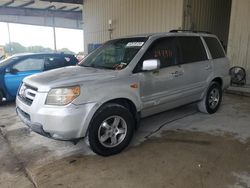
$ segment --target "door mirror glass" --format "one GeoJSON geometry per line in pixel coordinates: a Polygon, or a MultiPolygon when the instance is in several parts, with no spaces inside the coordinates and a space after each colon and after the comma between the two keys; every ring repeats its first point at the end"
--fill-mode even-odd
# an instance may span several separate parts
{"type": "Polygon", "coordinates": [[[143,71],[147,71],[158,70],[160,67],[160,61],[157,59],[150,59],[152,60],[147,60],[143,61],[142,71],[143,69],[143,71]]]}

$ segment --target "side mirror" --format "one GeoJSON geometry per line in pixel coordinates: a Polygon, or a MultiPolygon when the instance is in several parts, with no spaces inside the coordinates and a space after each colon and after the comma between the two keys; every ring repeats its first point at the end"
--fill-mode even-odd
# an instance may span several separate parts
{"type": "Polygon", "coordinates": [[[5,73],[10,73],[11,71],[11,69],[10,68],[6,68],[5,71],[5,73]]]}
{"type": "Polygon", "coordinates": [[[6,68],[5,71],[6,73],[15,74],[18,72],[16,69],[12,68],[6,68]]]}
{"type": "Polygon", "coordinates": [[[149,59],[151,60],[147,60],[143,61],[142,70],[145,71],[149,71],[158,70],[160,67],[160,61],[157,59],[149,59]]]}

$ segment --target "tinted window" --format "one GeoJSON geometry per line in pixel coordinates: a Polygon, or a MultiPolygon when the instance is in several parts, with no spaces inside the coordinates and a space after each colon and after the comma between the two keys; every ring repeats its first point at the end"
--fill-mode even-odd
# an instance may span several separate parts
{"type": "Polygon", "coordinates": [[[217,39],[212,37],[204,37],[204,39],[208,47],[213,59],[221,58],[225,57],[225,54],[223,50],[221,45],[217,39]]]}
{"type": "Polygon", "coordinates": [[[42,58],[29,58],[22,60],[12,67],[15,69],[19,72],[28,71],[39,70],[43,70],[44,66],[44,59],[42,58]]]}
{"type": "Polygon", "coordinates": [[[73,55],[69,55],[71,56],[66,56],[64,57],[67,62],[69,62],[70,65],[75,65],[79,62],[78,59],[73,55]]]}
{"type": "Polygon", "coordinates": [[[177,37],[177,38],[179,45],[179,51],[182,58],[181,58],[179,62],[182,63],[189,63],[194,62],[203,61],[208,59],[207,56],[205,49],[201,40],[200,37],[177,37]]]}
{"type": "Polygon", "coordinates": [[[146,52],[143,57],[140,63],[140,66],[142,66],[142,62],[145,60],[154,59],[159,59],[161,64],[161,68],[167,67],[173,65],[175,65],[177,61],[176,48],[176,41],[174,37],[169,37],[167,38],[163,38],[158,40],[154,42],[151,46],[146,52]]]}
{"type": "Polygon", "coordinates": [[[71,57],[57,56],[49,56],[51,57],[46,57],[45,60],[45,69],[47,70],[59,68],[72,65],[72,62],[71,57]]]}

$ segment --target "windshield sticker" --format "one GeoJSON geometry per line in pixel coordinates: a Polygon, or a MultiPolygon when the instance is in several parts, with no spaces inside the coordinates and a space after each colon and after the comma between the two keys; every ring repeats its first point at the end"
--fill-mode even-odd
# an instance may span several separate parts
{"type": "Polygon", "coordinates": [[[139,47],[143,46],[144,42],[130,42],[125,46],[128,47],[139,47]]]}

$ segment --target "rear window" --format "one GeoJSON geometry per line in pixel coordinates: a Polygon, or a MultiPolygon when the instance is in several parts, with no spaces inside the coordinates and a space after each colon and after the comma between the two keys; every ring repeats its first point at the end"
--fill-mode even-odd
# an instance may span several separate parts
{"type": "Polygon", "coordinates": [[[221,58],[225,57],[225,54],[223,50],[222,46],[219,41],[215,38],[211,37],[204,37],[204,39],[207,45],[213,59],[221,58]]]}
{"type": "Polygon", "coordinates": [[[208,59],[206,52],[206,51],[200,37],[177,37],[177,40],[179,44],[179,52],[181,56],[180,63],[184,64],[187,63],[203,61],[208,59]]]}

